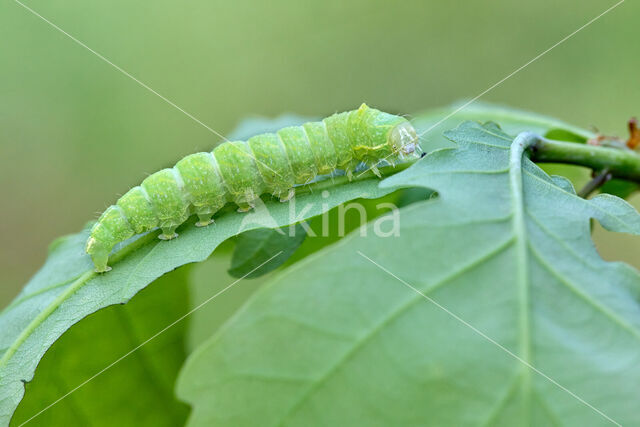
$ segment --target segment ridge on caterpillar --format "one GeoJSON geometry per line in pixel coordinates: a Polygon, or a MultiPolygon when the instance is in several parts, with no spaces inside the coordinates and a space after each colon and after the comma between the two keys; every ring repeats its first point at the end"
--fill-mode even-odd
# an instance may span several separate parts
{"type": "Polygon", "coordinates": [[[271,194],[285,203],[295,195],[295,186],[308,183],[319,175],[329,174],[338,169],[344,170],[350,181],[357,166],[363,162],[380,178],[380,173],[376,166],[383,158],[390,163],[410,157],[417,157],[418,139],[415,129],[405,118],[380,111],[363,104],[356,110],[335,114],[320,121],[284,128],[275,133],[260,134],[243,141],[230,141],[217,146],[213,151],[191,154],[182,159],[172,168],[164,169],[149,176],[138,186],[132,188],[102,214],[92,229],[85,249],[91,257],[97,272],[109,272],[108,257],[115,245],[137,234],[160,228],[159,239],[168,240],[178,237],[175,230],[192,215],[198,215],[197,227],[212,224],[212,216],[228,202],[236,203],[241,213],[251,209],[262,194],[271,194]]]}

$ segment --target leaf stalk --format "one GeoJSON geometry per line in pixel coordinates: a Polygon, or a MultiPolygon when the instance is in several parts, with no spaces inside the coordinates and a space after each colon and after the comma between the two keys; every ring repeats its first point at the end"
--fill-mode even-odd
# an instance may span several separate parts
{"type": "Polygon", "coordinates": [[[597,172],[608,170],[611,177],[640,183],[640,155],[633,150],[604,147],[578,143],[549,140],[540,136],[530,150],[531,160],[535,162],[546,162],[572,164],[590,168],[597,172]]]}

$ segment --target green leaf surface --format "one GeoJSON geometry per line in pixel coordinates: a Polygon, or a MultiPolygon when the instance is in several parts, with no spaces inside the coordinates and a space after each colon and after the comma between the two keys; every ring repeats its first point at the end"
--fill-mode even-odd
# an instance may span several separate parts
{"type": "Polygon", "coordinates": [[[600,189],[600,193],[606,193],[614,195],[625,199],[629,197],[634,193],[640,190],[640,185],[636,183],[617,179],[612,179],[604,184],[600,189]]]}
{"type": "Polygon", "coordinates": [[[274,229],[262,228],[245,232],[239,235],[236,240],[236,247],[232,259],[229,274],[237,278],[257,278],[276,269],[286,262],[303,242],[306,236],[306,232],[303,224],[295,224],[287,227],[274,229]],[[264,264],[276,255],[278,256],[271,262],[264,264]]]}
{"type": "Polygon", "coordinates": [[[464,124],[448,135],[459,148],[434,151],[408,170],[383,181],[382,187],[419,186],[437,191],[440,197],[402,208],[400,237],[361,236],[356,233],[292,266],[258,291],[214,336],[191,354],[178,379],[178,396],[193,406],[188,425],[510,425],[637,425],[640,421],[636,403],[640,398],[640,274],[625,264],[606,262],[597,254],[590,237],[589,220],[594,217],[608,230],[640,234],[640,216],[626,201],[604,194],[587,201],[577,197],[568,179],[550,176],[526,158],[512,139],[494,125],[464,124]]]}
{"type": "Polygon", "coordinates": [[[589,138],[589,134],[582,132],[578,134],[574,131],[567,130],[566,128],[559,128],[555,127],[557,128],[552,128],[546,132],[543,136],[548,139],[556,140],[560,141],[582,143],[586,143],[589,138]]]}
{"type": "MultiPolygon", "coordinates": [[[[428,110],[416,115],[412,122],[422,135],[421,140],[422,148],[427,152],[440,148],[453,146],[452,142],[444,136],[444,131],[454,128],[463,121],[468,120],[482,122],[491,121],[499,123],[504,132],[514,136],[523,131],[528,131],[554,139],[565,141],[582,143],[596,135],[592,132],[551,117],[502,105],[477,101],[467,105],[468,101],[461,100],[444,108],[428,110]]],[[[570,165],[547,163],[539,166],[548,173],[565,176],[571,180],[575,186],[581,187],[589,181],[591,172],[588,168],[570,165]]]]}
{"type": "MultiPolygon", "coordinates": [[[[347,201],[359,198],[379,198],[393,190],[379,188],[377,179],[365,174],[357,182],[347,183],[343,176],[330,181],[321,181],[301,190],[296,200],[297,205],[276,203],[267,198],[257,211],[244,216],[228,210],[221,211],[214,226],[198,229],[193,226],[193,218],[179,229],[180,238],[170,242],[161,242],[156,239],[156,231],[136,237],[118,246],[112,260],[114,271],[104,275],[96,275],[92,270],[92,264],[83,251],[88,230],[58,239],[51,245],[49,257],[43,267],[31,280],[12,304],[0,313],[0,425],[7,423],[24,394],[24,383],[31,381],[39,361],[55,341],[70,327],[91,314],[105,307],[126,302],[138,292],[163,274],[185,264],[205,260],[220,243],[240,232],[262,227],[278,228],[310,218],[347,201]],[[320,195],[321,191],[310,193],[314,189],[331,189],[329,198],[320,195]]],[[[260,132],[302,122],[304,117],[286,116],[273,121],[257,120],[246,122],[231,138],[243,138],[260,132]]],[[[421,116],[415,121],[420,131],[441,117],[440,112],[421,116]]],[[[476,118],[495,113],[494,107],[488,107],[476,114],[476,118]]],[[[536,130],[531,123],[523,126],[522,117],[518,116],[517,127],[536,130]]],[[[559,125],[546,121],[540,128],[549,129],[559,125]]]]}
{"type": "Polygon", "coordinates": [[[125,305],[114,305],[89,316],[69,329],[47,352],[41,361],[33,381],[26,384],[26,394],[12,420],[12,425],[18,426],[27,421],[29,425],[49,426],[54,425],[128,426],[141,425],[168,426],[182,425],[188,414],[188,407],[175,399],[173,391],[176,376],[186,357],[185,344],[187,321],[179,323],[157,336],[123,359],[121,358],[156,334],[188,311],[188,268],[184,267],[166,275],[138,294],[134,300],[125,305]],[[113,364],[103,375],[93,376],[113,364]],[[56,401],[70,392],[67,398],[56,401]]]}
{"type": "MultiPolygon", "coordinates": [[[[262,227],[281,227],[310,218],[347,201],[361,197],[378,198],[392,191],[378,188],[378,179],[367,173],[351,184],[343,177],[338,177],[330,182],[324,181],[302,188],[294,202],[282,204],[266,197],[257,210],[247,214],[239,214],[229,208],[220,212],[215,225],[204,228],[195,227],[193,217],[178,230],[180,237],[170,242],[163,242],[156,238],[158,231],[137,236],[117,246],[112,257],[113,270],[107,274],[97,275],[93,272],[93,265],[83,249],[89,233],[87,229],[77,234],[59,238],[52,243],[47,260],[14,301],[0,313],[0,425],[7,425],[24,394],[24,383],[32,380],[38,363],[45,353],[66,330],[87,316],[110,305],[125,303],[139,291],[164,274],[185,264],[205,260],[220,243],[242,232],[262,227]],[[326,188],[330,192],[327,198],[312,190],[326,188]]],[[[307,121],[304,117],[288,115],[273,119],[252,119],[245,121],[229,137],[240,138],[307,121]]]]}
{"type": "MultiPolygon", "coordinates": [[[[191,307],[199,306],[213,295],[220,294],[214,300],[202,306],[190,316],[188,347],[190,352],[216,332],[243,304],[249,296],[270,279],[276,272],[270,273],[255,279],[235,284],[221,294],[219,292],[238,281],[227,273],[234,250],[233,238],[216,248],[213,255],[204,262],[194,265],[190,276],[191,290],[191,307]]],[[[379,199],[355,199],[347,204],[336,207],[320,216],[316,216],[308,221],[310,231],[304,242],[283,267],[291,265],[327,246],[334,243],[351,231],[358,229],[364,224],[389,212],[389,203],[399,205],[405,191],[414,189],[398,190],[379,199]]]]}
{"type": "Polygon", "coordinates": [[[499,123],[504,132],[513,136],[524,131],[530,131],[554,139],[567,137],[566,141],[583,142],[596,135],[592,132],[548,116],[501,105],[477,101],[465,106],[469,102],[461,100],[451,105],[443,108],[427,110],[416,114],[411,120],[415,127],[420,130],[423,149],[428,152],[440,148],[453,146],[452,142],[443,135],[445,131],[454,128],[466,120],[482,122],[491,121],[499,123]]]}
{"type": "Polygon", "coordinates": [[[59,243],[42,268],[26,286],[14,302],[0,314],[0,424],[7,423],[24,393],[23,381],[31,381],[38,362],[46,351],[68,328],[90,314],[107,306],[126,302],[140,290],[165,273],[185,264],[205,260],[220,243],[240,232],[266,226],[281,227],[318,215],[334,206],[359,197],[378,198],[392,190],[378,188],[379,179],[364,176],[362,181],[334,187],[326,199],[317,192],[302,194],[289,204],[269,200],[254,212],[242,215],[232,211],[221,215],[212,227],[194,227],[195,218],[191,219],[177,230],[181,237],[170,241],[157,240],[157,232],[152,232],[124,243],[117,251],[111,272],[99,275],[93,272],[93,265],[83,250],[88,234],[86,230],[59,243]]]}
{"type": "Polygon", "coordinates": [[[236,278],[232,277],[228,273],[233,247],[232,242],[229,240],[216,249],[213,255],[204,262],[196,264],[192,267],[192,272],[190,278],[190,290],[191,308],[200,307],[189,316],[189,327],[187,343],[188,353],[192,352],[198,346],[205,341],[241,307],[251,294],[261,287],[273,274],[268,274],[252,280],[239,282],[236,278]],[[219,295],[214,299],[202,305],[214,295],[219,295]]]}

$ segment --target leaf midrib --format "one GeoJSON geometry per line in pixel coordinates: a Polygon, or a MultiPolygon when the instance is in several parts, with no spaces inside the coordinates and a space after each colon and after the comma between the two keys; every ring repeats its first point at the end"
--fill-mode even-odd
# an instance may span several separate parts
{"type": "MultiPolygon", "coordinates": [[[[7,349],[0,359],[0,371],[5,367],[20,347],[42,323],[46,321],[56,310],[74,294],[98,274],[92,269],[86,271],[70,282],[69,286],[38,314],[21,332],[7,349]]],[[[151,232],[140,237],[114,254],[112,262],[116,262],[125,257],[130,253],[149,243],[155,234],[151,232]]],[[[136,273],[139,263],[134,270],[136,273]]],[[[157,246],[157,242],[152,249],[153,250],[157,246]]],[[[131,276],[130,274],[128,283],[130,283],[131,276]]]]}
{"type": "Polygon", "coordinates": [[[509,166],[509,191],[511,196],[513,219],[513,233],[516,244],[516,272],[518,295],[520,348],[519,357],[522,362],[522,378],[521,387],[523,398],[522,402],[524,411],[523,419],[531,420],[531,407],[532,375],[528,366],[532,366],[531,339],[530,286],[530,277],[528,269],[528,241],[525,216],[523,174],[522,161],[525,151],[533,141],[530,134],[521,134],[513,140],[510,147],[509,166]]]}
{"type": "Polygon", "coordinates": [[[63,292],[57,297],[39,314],[26,326],[0,359],[0,369],[7,365],[9,361],[22,344],[28,339],[38,326],[39,326],[64,302],[87,282],[96,274],[94,271],[87,271],[80,276],[63,292]]]}

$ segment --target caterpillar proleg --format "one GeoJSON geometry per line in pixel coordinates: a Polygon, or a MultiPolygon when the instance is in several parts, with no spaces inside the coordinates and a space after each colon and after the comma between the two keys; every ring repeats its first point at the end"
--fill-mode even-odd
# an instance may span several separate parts
{"type": "Polygon", "coordinates": [[[380,176],[375,164],[388,157],[390,162],[407,157],[417,157],[418,138],[414,129],[405,118],[380,111],[363,104],[359,109],[335,114],[320,121],[282,129],[277,132],[253,136],[246,141],[230,141],[217,146],[212,152],[191,154],[182,159],[172,168],[161,170],[149,176],[139,185],[130,190],[102,214],[92,229],[85,249],[91,257],[97,272],[107,272],[109,254],[116,244],[133,236],[160,227],[159,239],[168,240],[177,237],[175,230],[193,214],[198,216],[197,226],[205,226],[213,223],[212,216],[228,202],[234,202],[240,211],[249,211],[261,194],[271,194],[284,202],[295,195],[295,186],[307,183],[317,176],[330,173],[337,169],[344,170],[350,180],[357,165],[364,163],[380,176]]]}

